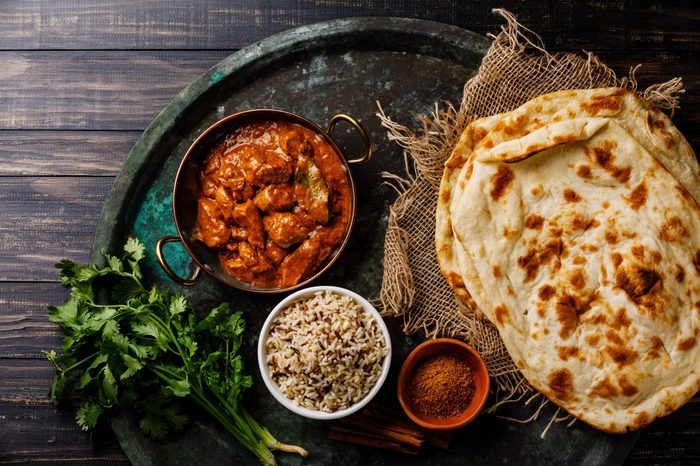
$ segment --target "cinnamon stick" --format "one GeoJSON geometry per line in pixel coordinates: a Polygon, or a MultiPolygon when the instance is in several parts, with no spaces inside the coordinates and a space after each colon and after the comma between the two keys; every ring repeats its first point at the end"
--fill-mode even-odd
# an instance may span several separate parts
{"type": "Polygon", "coordinates": [[[411,454],[417,454],[422,446],[426,442],[442,449],[447,449],[453,433],[449,431],[434,431],[422,428],[414,423],[402,412],[373,403],[360,412],[350,417],[339,420],[337,425],[332,426],[329,434],[329,438],[336,440],[411,454]]]}
{"type": "Polygon", "coordinates": [[[355,428],[354,430],[361,432],[365,432],[382,437],[420,448],[424,442],[424,437],[420,432],[412,431],[406,432],[399,430],[394,430],[391,425],[384,425],[378,424],[369,419],[365,419],[358,417],[350,417],[341,422],[355,428]]]}
{"type": "Polygon", "coordinates": [[[417,455],[419,451],[419,447],[398,442],[379,436],[366,433],[362,433],[352,430],[337,426],[332,426],[329,435],[329,439],[340,441],[361,445],[380,448],[407,454],[417,455]]]}
{"type": "Polygon", "coordinates": [[[368,417],[370,417],[382,422],[401,428],[407,431],[419,431],[420,427],[411,422],[403,413],[388,410],[387,408],[376,405],[372,405],[363,409],[362,414],[368,417]]]}
{"type": "Polygon", "coordinates": [[[400,430],[407,433],[409,432],[414,433],[418,432],[424,435],[426,440],[433,445],[444,450],[448,448],[453,435],[452,431],[435,431],[423,428],[417,425],[407,418],[404,413],[375,403],[372,403],[362,410],[361,414],[366,417],[385,424],[395,430],[400,430]]]}
{"type": "Polygon", "coordinates": [[[453,434],[449,431],[431,431],[425,430],[424,433],[426,441],[431,444],[443,450],[447,450],[449,446],[453,434]]]}

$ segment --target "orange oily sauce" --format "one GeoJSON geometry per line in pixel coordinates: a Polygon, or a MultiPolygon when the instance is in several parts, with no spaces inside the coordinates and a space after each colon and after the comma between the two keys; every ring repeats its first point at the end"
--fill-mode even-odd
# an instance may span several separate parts
{"type": "Polygon", "coordinates": [[[318,270],[342,242],[349,225],[351,210],[350,184],[339,155],[326,141],[310,129],[285,121],[260,121],[246,124],[227,136],[212,149],[206,158],[200,176],[196,238],[217,251],[219,260],[224,270],[238,279],[258,286],[283,287],[295,285],[318,270]]]}

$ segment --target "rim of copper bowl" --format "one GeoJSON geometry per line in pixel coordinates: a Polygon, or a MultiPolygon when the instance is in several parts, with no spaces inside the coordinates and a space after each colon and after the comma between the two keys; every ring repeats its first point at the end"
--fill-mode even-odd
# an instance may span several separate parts
{"type": "MultiPolygon", "coordinates": [[[[261,108],[241,111],[225,117],[215,122],[200,134],[190,146],[183,157],[177,170],[173,185],[172,196],[172,206],[174,222],[181,242],[196,265],[209,275],[224,285],[249,292],[267,294],[276,294],[294,290],[303,287],[323,274],[334,264],[345,248],[354,227],[357,207],[357,200],[354,180],[347,159],[329,133],[311,121],[294,113],[282,110],[261,108]],[[351,206],[348,224],[341,243],[336,247],[334,252],[316,272],[293,286],[274,288],[266,288],[248,283],[246,286],[226,281],[197,257],[181,229],[176,208],[176,194],[181,175],[187,161],[192,155],[197,153],[196,149],[208,135],[219,127],[233,120],[249,116],[265,119],[266,115],[274,119],[292,120],[312,130],[330,144],[338,156],[349,182],[351,198],[351,206]]],[[[231,275],[230,276],[242,283],[247,283],[231,275]]]]}

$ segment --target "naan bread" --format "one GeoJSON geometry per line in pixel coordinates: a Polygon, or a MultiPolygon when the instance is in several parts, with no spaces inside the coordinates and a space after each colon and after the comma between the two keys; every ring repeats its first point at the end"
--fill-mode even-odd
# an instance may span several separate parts
{"type": "Polygon", "coordinates": [[[513,112],[476,121],[465,131],[446,167],[441,190],[436,237],[440,264],[453,288],[458,287],[496,326],[512,358],[533,387],[577,417],[604,431],[621,432],[637,429],[683,405],[700,387],[700,209],[697,202],[700,170],[690,147],[665,117],[639,103],[634,95],[615,88],[590,91],[566,91],[538,98],[513,112]],[[636,118],[652,119],[649,135],[633,123],[636,118]],[[555,101],[548,114],[544,107],[555,101]]]}
{"type": "MultiPolygon", "coordinates": [[[[492,147],[506,141],[516,140],[550,124],[585,117],[601,117],[614,118],[617,123],[624,128],[681,183],[700,204],[700,166],[692,149],[685,138],[662,112],[650,106],[633,93],[619,88],[601,88],[585,90],[566,90],[540,96],[526,103],[514,111],[479,119],[471,123],[463,133],[445,166],[436,213],[436,237],[437,259],[444,276],[461,301],[481,315],[460,277],[465,269],[459,265],[460,245],[455,244],[449,211],[451,204],[460,195],[461,187],[457,182],[458,178],[465,178],[470,172],[464,167],[473,150],[492,147]]],[[[542,150],[533,144],[530,148],[533,153],[542,150]]],[[[559,143],[567,143],[565,139],[560,138],[559,143]]]]}

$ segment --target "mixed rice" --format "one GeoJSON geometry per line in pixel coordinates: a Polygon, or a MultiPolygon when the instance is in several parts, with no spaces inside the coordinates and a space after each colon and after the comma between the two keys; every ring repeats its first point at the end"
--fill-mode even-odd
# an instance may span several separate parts
{"type": "Polygon", "coordinates": [[[331,412],[347,408],[365,397],[377,381],[382,371],[382,365],[388,351],[384,336],[376,320],[351,297],[326,290],[296,301],[282,310],[272,323],[270,333],[265,343],[267,368],[272,378],[285,396],[303,407],[318,411],[331,412]]]}

